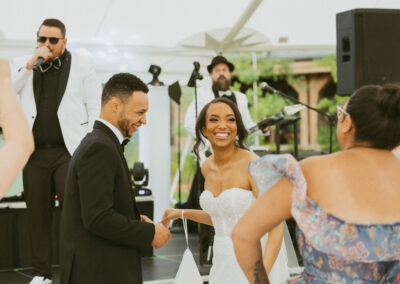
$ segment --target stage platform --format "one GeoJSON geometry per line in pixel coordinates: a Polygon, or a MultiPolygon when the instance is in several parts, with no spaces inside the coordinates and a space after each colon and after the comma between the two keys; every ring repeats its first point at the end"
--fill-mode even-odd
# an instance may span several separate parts
{"type": "MultiPolygon", "coordinates": [[[[182,258],[183,254],[186,249],[186,241],[183,233],[173,233],[173,236],[167,245],[159,250],[154,250],[154,257],[146,257],[142,258],[142,264],[144,284],[167,284],[172,283],[177,271],[182,258]]],[[[32,268],[27,267],[10,270],[0,270],[0,283],[9,284],[28,284],[33,276],[32,268]]],[[[208,277],[210,266],[199,266],[199,259],[198,234],[189,234],[189,246],[193,254],[203,279],[204,283],[208,283],[208,277]]],[[[53,284],[59,284],[59,266],[53,266],[53,284]]]]}

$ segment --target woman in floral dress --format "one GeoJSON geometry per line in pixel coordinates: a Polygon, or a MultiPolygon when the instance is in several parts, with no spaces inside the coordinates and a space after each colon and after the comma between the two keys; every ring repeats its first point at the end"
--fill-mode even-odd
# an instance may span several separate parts
{"type": "Polygon", "coordinates": [[[400,87],[396,85],[366,86],[356,90],[344,107],[338,107],[338,118],[337,137],[343,151],[328,155],[310,158],[298,163],[291,155],[270,155],[250,163],[249,170],[261,191],[268,189],[252,206],[239,221],[232,234],[237,258],[250,283],[262,283],[257,279],[261,273],[256,264],[260,258],[259,237],[284,220],[293,216],[298,225],[297,239],[304,262],[304,270],[302,274],[290,280],[291,283],[400,283],[400,160],[390,151],[400,144],[400,87]]]}

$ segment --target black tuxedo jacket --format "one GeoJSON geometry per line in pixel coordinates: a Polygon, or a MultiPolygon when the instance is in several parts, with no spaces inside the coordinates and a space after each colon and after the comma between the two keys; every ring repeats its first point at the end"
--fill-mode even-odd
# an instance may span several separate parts
{"type": "Polygon", "coordinates": [[[154,225],[140,221],[140,215],[137,209],[131,183],[130,174],[119,141],[112,131],[103,123],[96,121],[92,132],[86,135],[72,157],[70,164],[67,178],[61,222],[61,241],[60,245],[61,279],[61,284],[92,284],[113,284],[142,283],[140,249],[151,245],[155,231],[154,225]]]}

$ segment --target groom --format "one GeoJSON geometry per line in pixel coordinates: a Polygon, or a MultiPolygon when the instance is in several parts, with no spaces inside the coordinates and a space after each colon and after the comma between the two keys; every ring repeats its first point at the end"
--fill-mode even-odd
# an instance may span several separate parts
{"type": "Polygon", "coordinates": [[[132,187],[131,175],[124,157],[123,151],[125,143],[124,137],[131,137],[138,127],[146,123],[146,113],[148,109],[147,86],[136,76],[126,73],[122,73],[112,76],[104,87],[102,95],[102,107],[100,117],[94,124],[93,131],[85,137],[73,155],[68,172],[61,226],[61,284],[68,284],[83,283],[87,284],[116,283],[142,283],[140,249],[152,245],[156,248],[164,246],[171,237],[169,230],[160,224],[155,224],[145,216],[141,216],[137,208],[132,187]]]}

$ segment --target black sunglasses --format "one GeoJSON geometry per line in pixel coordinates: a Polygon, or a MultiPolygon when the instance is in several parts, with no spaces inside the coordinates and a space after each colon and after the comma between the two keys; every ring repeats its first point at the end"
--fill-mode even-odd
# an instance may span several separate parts
{"type": "Polygon", "coordinates": [[[57,44],[60,39],[64,39],[65,38],[50,37],[38,36],[37,38],[37,42],[44,43],[49,39],[49,42],[52,44],[57,44]]]}

